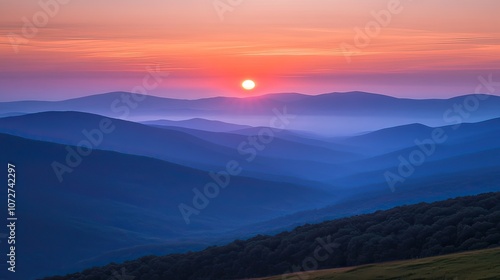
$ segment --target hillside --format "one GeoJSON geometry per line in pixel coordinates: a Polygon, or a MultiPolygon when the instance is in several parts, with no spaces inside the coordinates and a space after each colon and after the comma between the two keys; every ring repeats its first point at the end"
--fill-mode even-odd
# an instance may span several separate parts
{"type": "Polygon", "coordinates": [[[497,247],[500,246],[500,192],[451,199],[433,203],[421,203],[368,214],[335,220],[313,225],[305,225],[297,228],[290,232],[284,232],[274,236],[266,236],[260,235],[244,241],[237,240],[227,245],[210,247],[200,252],[169,255],[160,257],[150,256],[118,265],[113,264],[62,277],[51,277],[46,280],[79,279],[107,279],[117,271],[125,271],[136,279],[234,279],[258,277],[310,270],[353,266],[379,262],[429,257],[463,251],[497,247]]]}
{"type": "Polygon", "coordinates": [[[500,248],[494,248],[447,255],[406,261],[401,261],[353,267],[332,269],[316,271],[311,271],[306,274],[291,274],[255,279],[252,280],[283,280],[287,279],[330,280],[388,279],[398,279],[413,280],[422,279],[435,280],[448,279],[452,280],[465,279],[469,280],[488,279],[497,279],[500,275],[500,266],[497,265],[500,258],[500,248]]]}
{"type": "MultiPolygon", "coordinates": [[[[24,175],[17,183],[16,195],[21,198],[17,212],[25,222],[19,224],[17,228],[23,241],[18,252],[24,257],[17,262],[19,266],[31,268],[17,272],[19,279],[32,279],[55,273],[69,273],[92,266],[108,264],[110,260],[123,261],[159,252],[169,253],[203,248],[217,241],[227,231],[247,224],[278,217],[301,209],[305,210],[312,204],[328,197],[324,192],[298,185],[265,181],[243,176],[232,176],[228,187],[220,191],[220,195],[207,203],[200,213],[189,216],[190,224],[186,224],[179,209],[180,203],[193,206],[194,188],[203,191],[210,178],[207,172],[152,158],[124,154],[96,149],[81,159],[79,164],[59,182],[52,167],[54,161],[65,163],[69,148],[73,147],[0,134],[0,153],[4,159],[12,161],[24,175]],[[50,252],[47,256],[40,258],[40,252],[50,252]]],[[[0,170],[0,176],[7,177],[7,168],[0,170]]],[[[1,192],[0,199],[7,201],[7,192],[1,192]]]]}

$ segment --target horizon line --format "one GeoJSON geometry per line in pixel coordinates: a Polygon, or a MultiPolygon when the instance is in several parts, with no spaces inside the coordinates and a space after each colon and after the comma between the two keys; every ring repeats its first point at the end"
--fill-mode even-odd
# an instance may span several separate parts
{"type": "MultiPolygon", "coordinates": [[[[453,96],[446,98],[419,98],[399,97],[380,93],[361,91],[357,91],[353,91],[337,92],[328,92],[313,94],[304,93],[296,92],[282,92],[268,93],[257,95],[251,95],[242,97],[236,96],[225,96],[219,95],[207,97],[188,99],[190,98],[178,98],[170,97],[148,94],[139,94],[137,95],[164,99],[181,100],[192,101],[213,99],[220,98],[242,99],[259,98],[275,95],[299,95],[312,97],[315,96],[331,95],[336,94],[350,94],[359,93],[377,96],[389,97],[390,98],[405,100],[446,100],[473,95],[480,95],[499,96],[494,94],[488,93],[478,93],[462,94],[453,96]]],[[[120,93],[133,94],[133,92],[123,91],[111,91],[107,92],[99,93],[64,99],[49,100],[31,99],[26,99],[6,101],[0,101],[0,103],[25,102],[61,102],[91,97],[107,95],[120,93]]]]}

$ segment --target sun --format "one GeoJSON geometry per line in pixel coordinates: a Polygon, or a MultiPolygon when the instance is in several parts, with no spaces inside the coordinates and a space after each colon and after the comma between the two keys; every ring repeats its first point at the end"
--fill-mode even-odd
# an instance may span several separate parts
{"type": "Polygon", "coordinates": [[[250,90],[254,89],[256,85],[254,81],[250,80],[246,80],[242,82],[242,87],[246,90],[250,90]]]}

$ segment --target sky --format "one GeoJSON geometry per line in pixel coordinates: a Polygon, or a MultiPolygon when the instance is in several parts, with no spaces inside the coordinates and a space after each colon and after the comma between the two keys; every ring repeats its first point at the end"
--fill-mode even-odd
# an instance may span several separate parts
{"type": "Polygon", "coordinates": [[[0,101],[32,99],[41,100],[58,100],[113,91],[132,91],[142,84],[153,68],[162,75],[153,86],[148,85],[147,94],[177,98],[193,99],[215,96],[249,96],[280,92],[298,92],[308,94],[353,91],[366,91],[407,98],[444,98],[473,93],[479,82],[478,77],[492,75],[500,80],[500,1],[493,0],[224,0],[13,0],[0,0],[0,101]],[[242,90],[241,81],[252,78],[258,86],[252,91],[242,90]]]}

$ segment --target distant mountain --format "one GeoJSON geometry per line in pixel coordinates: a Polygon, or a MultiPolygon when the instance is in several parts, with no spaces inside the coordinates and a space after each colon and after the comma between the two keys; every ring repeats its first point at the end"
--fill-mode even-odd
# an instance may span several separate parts
{"type": "Polygon", "coordinates": [[[442,131],[446,144],[457,144],[461,142],[488,141],[492,143],[496,143],[493,139],[500,135],[500,118],[473,123],[463,123],[459,126],[451,125],[439,127],[430,127],[420,124],[412,124],[388,128],[358,136],[339,138],[334,138],[331,142],[344,145],[352,149],[360,149],[363,153],[378,154],[383,154],[399,150],[410,147],[415,147],[419,143],[423,143],[433,139],[434,131],[442,131]]]}
{"type": "Polygon", "coordinates": [[[216,132],[227,132],[249,128],[251,128],[251,126],[240,125],[223,122],[220,121],[208,120],[200,118],[196,118],[192,119],[179,121],[165,120],[143,121],[142,124],[161,127],[180,127],[200,130],[216,132]]]}
{"type": "Polygon", "coordinates": [[[300,101],[306,99],[312,95],[301,94],[299,93],[273,93],[271,94],[264,95],[270,98],[271,99],[282,102],[293,102],[300,101]]]}
{"type": "Polygon", "coordinates": [[[189,118],[203,118],[242,125],[261,126],[268,126],[276,115],[296,115],[286,126],[290,130],[308,131],[326,135],[350,135],[373,131],[385,128],[414,123],[419,123],[430,126],[442,126],[461,121],[474,122],[500,117],[500,96],[469,95],[446,99],[435,99],[419,100],[396,98],[382,95],[361,92],[333,93],[318,95],[304,95],[292,93],[276,94],[245,98],[223,97],[187,100],[135,95],[124,92],[114,92],[67,100],[51,102],[43,101],[0,102],[0,114],[15,112],[22,113],[31,113],[47,111],[76,111],[92,113],[111,117],[141,121],[160,119],[189,118]],[[365,121],[367,117],[371,118],[369,122],[365,121]]]}
{"type": "MultiPolygon", "coordinates": [[[[151,158],[98,150],[93,150],[91,154],[82,158],[79,164],[67,165],[72,169],[62,182],[57,181],[53,168],[54,161],[67,164],[68,149],[63,145],[26,139],[0,133],[0,153],[5,164],[9,162],[15,165],[19,176],[16,191],[19,202],[16,215],[23,218],[17,229],[20,242],[18,267],[31,267],[16,273],[23,279],[31,279],[59,271],[63,273],[73,271],[83,265],[94,265],[100,263],[86,261],[92,259],[109,262],[110,258],[101,257],[110,254],[113,260],[123,260],[158,251],[162,247],[164,252],[176,252],[199,247],[204,240],[224,237],[225,232],[235,228],[301,210],[309,209],[313,205],[326,204],[331,198],[332,194],[295,184],[274,182],[239,176],[231,176],[229,185],[209,200],[208,204],[190,217],[191,223],[187,225],[178,207],[182,203],[194,207],[195,188],[204,193],[204,185],[214,181],[206,172],[151,158]],[[187,244],[191,239],[196,239],[199,245],[187,244]],[[128,254],[111,254],[119,250],[128,254]],[[143,249],[138,252],[135,246],[143,249]]],[[[7,192],[2,192],[0,198],[7,200],[7,192]]],[[[2,169],[1,174],[6,178],[6,169],[2,169]]],[[[204,204],[201,197],[199,203],[204,204]]]]}

